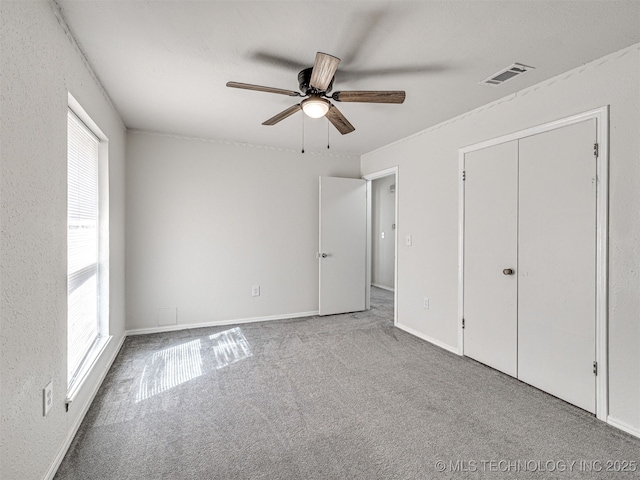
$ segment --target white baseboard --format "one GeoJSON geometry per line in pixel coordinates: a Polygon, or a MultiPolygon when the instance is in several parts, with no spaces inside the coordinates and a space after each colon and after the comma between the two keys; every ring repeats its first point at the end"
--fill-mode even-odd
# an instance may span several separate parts
{"type": "Polygon", "coordinates": [[[375,287],[383,289],[391,292],[395,292],[395,289],[390,287],[379,284],[372,283],[371,285],[375,287]]]}
{"type": "Polygon", "coordinates": [[[608,415],[606,422],[610,425],[634,436],[640,438],[640,428],[635,427],[628,424],[622,421],[616,419],[608,415]]]}
{"type": "Polygon", "coordinates": [[[457,347],[453,347],[445,343],[423,334],[409,327],[405,326],[401,324],[396,324],[395,326],[408,333],[428,342],[443,349],[460,356],[460,354],[457,347]]]}
{"type": "Polygon", "coordinates": [[[306,317],[318,315],[319,311],[312,311],[308,312],[302,312],[289,314],[268,316],[247,318],[241,319],[222,320],[192,324],[183,324],[144,328],[128,330],[125,333],[126,336],[135,335],[140,335],[175,331],[208,327],[250,323],[306,317]]]}
{"type": "Polygon", "coordinates": [[[126,332],[120,340],[117,346],[109,359],[108,359],[104,369],[94,387],[94,388],[73,425],[69,431],[65,440],[49,469],[45,475],[44,480],[52,480],[54,477],[72,442],[76,435],[79,428],[95,398],[96,395],[124,343],[126,336],[126,332]]]}

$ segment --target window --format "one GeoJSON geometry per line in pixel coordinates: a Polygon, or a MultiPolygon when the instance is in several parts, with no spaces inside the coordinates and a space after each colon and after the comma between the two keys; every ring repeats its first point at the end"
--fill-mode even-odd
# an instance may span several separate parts
{"type": "Polygon", "coordinates": [[[101,316],[105,309],[101,306],[104,291],[101,284],[101,254],[105,223],[101,217],[100,164],[101,140],[72,109],[68,110],[68,130],[67,181],[68,185],[67,206],[67,318],[68,325],[67,336],[67,378],[69,391],[74,390],[82,380],[101,349],[106,334],[101,316]]]}

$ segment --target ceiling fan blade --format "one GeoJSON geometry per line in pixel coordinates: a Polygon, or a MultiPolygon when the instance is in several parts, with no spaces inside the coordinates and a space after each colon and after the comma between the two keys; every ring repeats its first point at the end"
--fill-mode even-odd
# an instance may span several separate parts
{"type": "Polygon", "coordinates": [[[251,54],[250,57],[252,59],[268,65],[299,71],[309,67],[308,62],[299,62],[298,60],[280,55],[274,54],[264,51],[258,51],[251,54]]]}
{"type": "Polygon", "coordinates": [[[434,73],[440,73],[455,68],[451,65],[431,63],[432,64],[410,65],[405,65],[390,67],[386,67],[362,69],[349,69],[341,68],[336,76],[336,80],[341,82],[346,81],[359,80],[374,77],[381,77],[395,75],[415,74],[434,73]]]}
{"type": "Polygon", "coordinates": [[[347,91],[343,92],[336,92],[331,96],[334,100],[342,102],[382,103],[401,104],[404,102],[406,95],[404,91],[347,91]]]}
{"type": "Polygon", "coordinates": [[[336,57],[320,52],[317,52],[310,80],[310,85],[320,91],[326,91],[330,84],[336,72],[340,59],[336,57]]]}
{"type": "Polygon", "coordinates": [[[325,116],[335,127],[342,135],[350,133],[354,131],[355,129],[342,113],[332,104],[325,116]]]}
{"type": "Polygon", "coordinates": [[[262,125],[272,126],[276,124],[286,118],[301,110],[300,104],[296,104],[281,112],[269,119],[262,123],[262,125]]]}
{"type": "Polygon", "coordinates": [[[236,82],[227,82],[226,86],[229,87],[243,89],[279,94],[291,96],[302,96],[299,92],[289,90],[270,87],[248,84],[236,82]]]}

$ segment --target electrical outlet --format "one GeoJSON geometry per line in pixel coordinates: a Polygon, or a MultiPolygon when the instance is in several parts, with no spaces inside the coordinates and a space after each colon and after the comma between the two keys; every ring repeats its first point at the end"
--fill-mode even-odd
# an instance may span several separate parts
{"type": "Polygon", "coordinates": [[[423,305],[424,309],[429,309],[429,298],[425,297],[424,297],[423,301],[423,305]]]}
{"type": "Polygon", "coordinates": [[[258,285],[253,285],[252,288],[251,292],[253,297],[255,297],[260,296],[260,286],[258,285]]]}
{"type": "Polygon", "coordinates": [[[51,408],[53,402],[52,385],[52,380],[43,388],[43,416],[47,416],[51,408]]]}

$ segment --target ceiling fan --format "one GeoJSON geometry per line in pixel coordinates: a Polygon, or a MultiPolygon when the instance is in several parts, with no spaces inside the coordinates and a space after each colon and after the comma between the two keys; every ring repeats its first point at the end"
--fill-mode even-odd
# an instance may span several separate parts
{"type": "Polygon", "coordinates": [[[402,104],[405,99],[405,91],[339,91],[329,95],[332,89],[334,78],[340,59],[334,56],[318,52],[315,59],[314,66],[300,71],[298,75],[299,88],[302,93],[296,91],[256,85],[234,82],[228,82],[225,86],[236,88],[273,93],[295,97],[306,97],[301,103],[294,105],[265,121],[262,125],[274,125],[286,118],[301,110],[308,116],[312,118],[320,118],[324,116],[330,121],[341,134],[347,134],[356,130],[351,124],[330,100],[342,102],[379,103],[402,104]]]}

